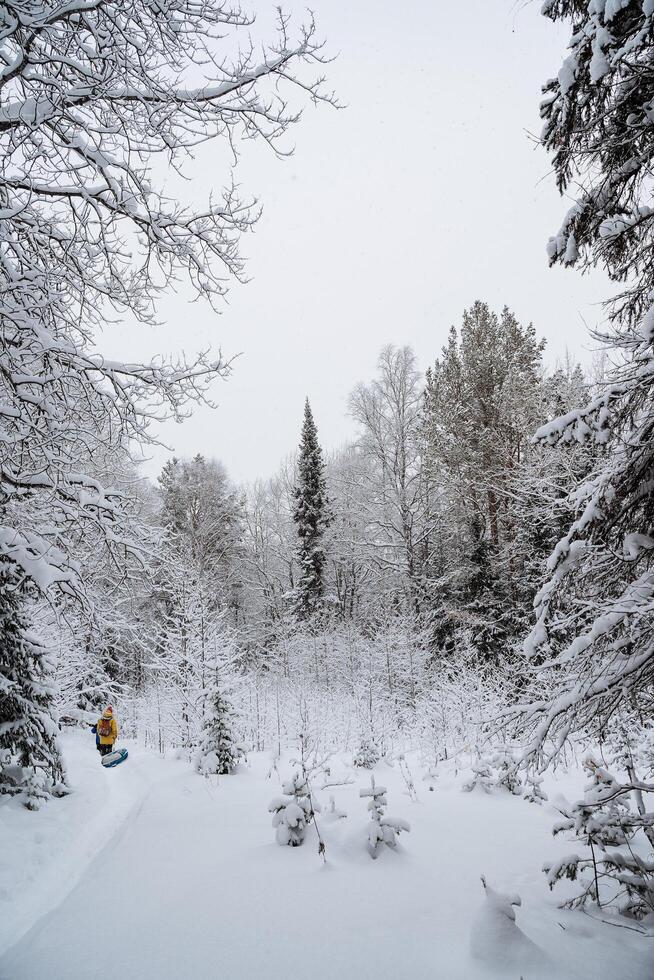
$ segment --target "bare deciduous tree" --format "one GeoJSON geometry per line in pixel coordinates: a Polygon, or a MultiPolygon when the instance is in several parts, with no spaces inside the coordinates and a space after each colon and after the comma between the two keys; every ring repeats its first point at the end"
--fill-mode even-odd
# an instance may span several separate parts
{"type": "Polygon", "coordinates": [[[322,78],[304,78],[299,68],[324,60],[312,21],[292,41],[288,21],[280,12],[275,41],[257,53],[252,40],[241,46],[253,22],[236,6],[208,0],[20,0],[3,4],[0,13],[0,412],[2,419],[0,466],[3,510],[0,549],[42,587],[56,582],[67,590],[80,590],[79,568],[68,557],[71,537],[93,525],[113,551],[131,547],[121,534],[121,496],[86,474],[97,447],[149,441],[148,422],[165,414],[181,417],[192,402],[206,395],[208,381],[229,371],[224,358],[203,355],[193,362],[120,363],[103,358],[94,347],[94,329],[110,316],[125,315],[153,321],[157,297],[179,271],[186,275],[199,295],[211,301],[224,294],[229,280],[243,275],[238,238],[257,220],[256,206],[241,199],[232,180],[226,190],[201,208],[185,207],[166,196],[156,181],[164,166],[179,172],[198,145],[217,139],[235,153],[239,140],[259,139],[275,147],[300,113],[289,101],[293,90],[313,100],[334,101],[322,88],[322,78]]]}
{"type": "Polygon", "coordinates": [[[374,463],[375,479],[369,490],[370,526],[376,526],[377,532],[374,544],[377,559],[400,569],[413,590],[419,575],[419,551],[423,535],[428,534],[424,514],[425,501],[423,471],[420,462],[420,419],[422,396],[421,376],[416,368],[414,352],[407,347],[397,349],[390,345],[382,349],[378,363],[378,377],[369,385],[359,384],[350,396],[350,414],[361,426],[360,451],[374,463]]]}

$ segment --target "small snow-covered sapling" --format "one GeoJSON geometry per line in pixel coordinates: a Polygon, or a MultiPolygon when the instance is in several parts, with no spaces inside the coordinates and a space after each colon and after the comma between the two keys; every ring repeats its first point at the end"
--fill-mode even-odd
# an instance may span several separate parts
{"type": "Polygon", "coordinates": [[[520,896],[516,894],[507,894],[497,891],[488,884],[483,875],[481,879],[484,890],[485,900],[474,922],[471,937],[471,952],[475,958],[484,961],[495,968],[500,968],[502,977],[523,977],[522,969],[528,965],[544,965],[543,953],[522,931],[516,921],[516,908],[521,906],[520,896]]]}
{"type": "Polygon", "coordinates": [[[362,736],[360,740],[359,746],[353,758],[353,765],[358,768],[372,769],[379,763],[381,756],[378,748],[372,737],[362,736]]]}
{"type": "Polygon", "coordinates": [[[469,792],[479,789],[486,793],[490,793],[494,785],[493,773],[489,763],[479,756],[471,766],[472,772],[471,778],[464,783],[462,787],[464,791],[469,792]]]}
{"type": "Polygon", "coordinates": [[[231,774],[246,756],[245,747],[236,739],[235,730],[236,713],[231,702],[216,685],[211,693],[194,762],[196,771],[205,776],[231,774]]]}
{"type": "Polygon", "coordinates": [[[396,848],[398,835],[403,831],[410,832],[410,826],[408,822],[401,818],[388,817],[383,814],[387,805],[386,788],[375,784],[374,776],[371,776],[371,786],[359,790],[360,797],[368,799],[367,809],[370,813],[371,819],[368,830],[368,837],[367,848],[373,860],[378,857],[381,845],[385,844],[391,848],[396,848]]]}
{"type": "Polygon", "coordinates": [[[276,829],[276,839],[278,844],[296,847],[303,843],[307,827],[314,818],[314,810],[320,812],[317,804],[312,804],[310,789],[306,779],[301,772],[296,772],[291,780],[282,784],[282,790],[285,796],[273,798],[268,808],[273,814],[272,826],[276,829]]]}
{"type": "Polygon", "coordinates": [[[539,776],[535,773],[529,773],[526,778],[526,787],[523,794],[523,798],[530,802],[540,805],[548,800],[548,795],[542,790],[543,777],[539,776]]]}

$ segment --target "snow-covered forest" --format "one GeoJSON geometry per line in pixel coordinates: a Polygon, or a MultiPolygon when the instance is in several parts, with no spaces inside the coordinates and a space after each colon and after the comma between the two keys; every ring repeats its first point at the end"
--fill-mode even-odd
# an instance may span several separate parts
{"type": "Polygon", "coordinates": [[[149,361],[105,357],[102,343],[117,322],[141,331],[157,323],[174,283],[183,282],[192,301],[224,310],[227,290],[250,288],[241,243],[259,221],[259,203],[239,180],[239,157],[252,142],[273,161],[291,152],[308,113],[347,113],[348,92],[333,92],[329,77],[339,38],[323,39],[319,16],[278,14],[261,38],[251,12],[220,0],[11,0],[0,8],[0,978],[87,980],[111,969],[120,977],[281,978],[303,966],[315,976],[647,980],[654,975],[654,213],[651,201],[654,150],[654,4],[649,0],[546,0],[541,11],[568,40],[542,89],[540,153],[562,197],[542,261],[580,274],[601,269],[613,286],[590,337],[594,358],[549,357],[545,335],[511,310],[511,260],[506,257],[503,308],[479,298],[473,280],[446,338],[423,364],[397,324],[395,343],[377,345],[375,372],[352,387],[346,408],[353,438],[335,448],[326,444],[310,389],[276,472],[245,483],[233,477],[220,457],[221,408],[203,453],[172,452],[156,477],[142,463],[166,419],[184,420],[247,366],[215,347],[196,355],[191,314],[179,357],[162,355],[153,331],[149,361]],[[128,760],[104,769],[90,732],[110,704],[128,760]],[[206,144],[219,171],[208,199],[182,198],[192,159],[206,144]]]}

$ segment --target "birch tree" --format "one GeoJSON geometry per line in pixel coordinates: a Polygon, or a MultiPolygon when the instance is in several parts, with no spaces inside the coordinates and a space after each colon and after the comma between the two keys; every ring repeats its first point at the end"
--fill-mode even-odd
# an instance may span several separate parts
{"type": "Polygon", "coordinates": [[[425,497],[420,451],[420,417],[422,386],[413,351],[409,347],[397,348],[390,345],[382,349],[378,362],[378,376],[369,384],[359,384],[350,395],[350,413],[362,428],[358,450],[374,464],[367,473],[372,477],[368,486],[368,525],[371,533],[367,548],[372,561],[380,567],[394,572],[414,603],[418,602],[423,548],[428,532],[424,509],[425,497]]]}

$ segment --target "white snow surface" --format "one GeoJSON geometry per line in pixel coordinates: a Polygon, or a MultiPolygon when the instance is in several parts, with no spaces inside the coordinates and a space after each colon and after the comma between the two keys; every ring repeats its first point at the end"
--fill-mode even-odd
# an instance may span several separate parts
{"type": "MultiPolygon", "coordinates": [[[[541,864],[570,850],[570,842],[550,836],[558,812],[548,803],[538,807],[508,793],[472,794],[460,791],[469,772],[448,763],[411,801],[398,768],[381,761],[374,774],[388,789],[390,804],[410,817],[411,833],[372,862],[365,845],[370,815],[359,795],[371,776],[347,767],[348,757],[335,757],[332,768],[355,778],[351,784],[315,793],[328,812],[330,795],[346,819],[318,820],[328,849],[325,866],[318,856],[315,829],[309,826],[303,847],[280,847],[275,841],[267,804],[282,788],[267,754],[254,754],[233,776],[202,778],[185,761],[161,758],[128,742],[129,758],[124,765],[104,771],[91,737],[78,733],[63,737],[74,794],[30,814],[13,801],[0,801],[0,980],[99,980],[109,975],[125,980],[214,980],[282,980],[300,970],[317,980],[520,980],[650,980],[654,975],[654,940],[557,907],[577,886],[549,893],[541,864]],[[510,905],[517,892],[522,905],[510,905]]],[[[570,800],[578,797],[584,776],[575,772],[544,781],[551,800],[562,791],[570,800]]],[[[409,753],[407,758],[420,786],[421,763],[409,753]]],[[[284,780],[293,773],[283,759],[277,768],[284,780]]]]}

